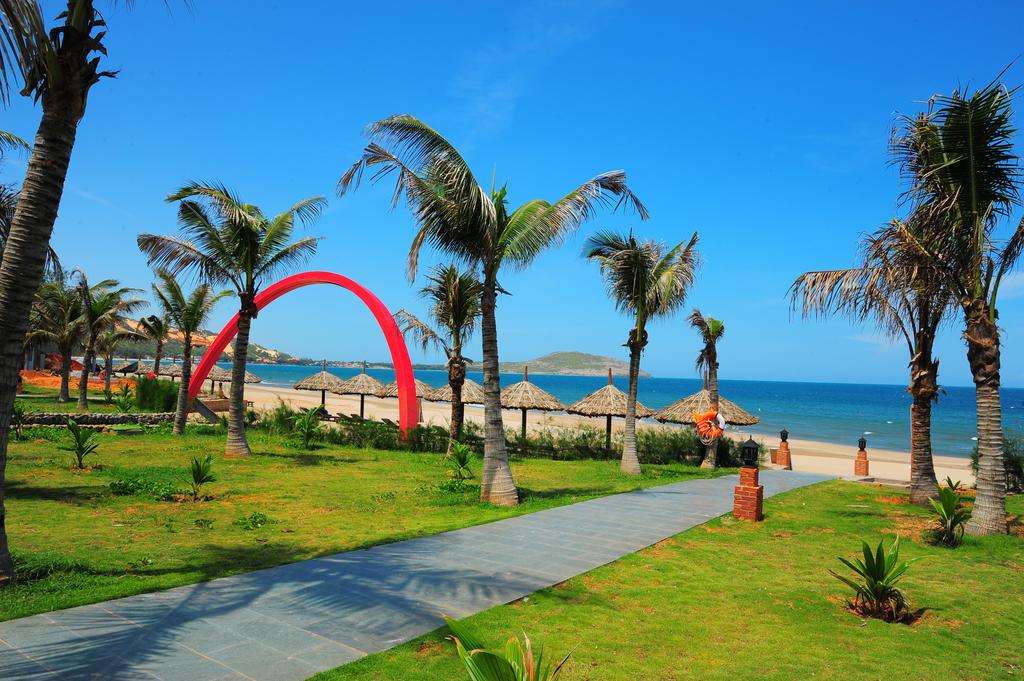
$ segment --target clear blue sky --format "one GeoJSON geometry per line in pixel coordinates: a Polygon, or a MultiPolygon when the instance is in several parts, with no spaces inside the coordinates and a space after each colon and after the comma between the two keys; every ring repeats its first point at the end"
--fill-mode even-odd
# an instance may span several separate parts
{"type": "MultiPolygon", "coordinates": [[[[959,2],[897,3],[728,3],[525,2],[521,3],[369,3],[196,0],[192,12],[173,2],[171,14],[157,1],[109,9],[108,68],[121,69],[118,77],[95,86],[79,135],[53,242],[65,265],[148,289],[151,277],[134,241],[138,231],[174,232],[176,211],[162,199],[187,179],[220,180],[269,213],[311,194],[330,196],[330,209],[308,233],[326,236],[310,268],[335,270],[368,285],[392,308],[424,309],[403,275],[412,224],[404,207],[389,211],[390,186],[365,187],[342,200],[333,193],[339,175],[360,155],[367,123],[393,113],[410,112],[437,128],[463,151],[482,180],[507,180],[512,201],[557,197],[599,172],[623,167],[653,217],[644,224],[631,215],[602,214],[565,245],[542,256],[527,272],[504,275],[498,322],[502,358],[514,361],[568,348],[619,357],[630,322],[613,311],[595,267],[579,257],[584,236],[599,228],[633,228],[643,236],[676,243],[699,230],[705,263],[687,303],[727,322],[721,349],[723,378],[905,383],[907,349],[840,320],[827,323],[792,320],[784,294],[803,270],[851,266],[858,235],[893,216],[899,184],[886,162],[886,145],[894,111],[915,112],[929,95],[991,78],[1020,55],[1023,10],[1013,2],[980,2],[968,13],[959,2]]],[[[386,347],[370,316],[353,297],[322,287],[296,292],[259,315],[252,339],[300,356],[386,360],[386,347]]],[[[643,366],[658,376],[691,376],[698,340],[680,317],[654,325],[643,366]]],[[[1024,277],[1003,288],[1004,385],[1024,386],[1024,277]]],[[[958,320],[938,345],[945,385],[970,384],[958,320]]],[[[3,115],[1,127],[31,139],[40,110],[19,97],[3,115]]],[[[25,161],[11,158],[0,175],[4,182],[19,181],[25,161]]],[[[210,326],[217,329],[233,314],[234,303],[223,303],[210,326]]],[[[1008,83],[1024,83],[1024,65],[1008,73],[1008,83]]],[[[438,359],[414,350],[415,360],[438,359]]],[[[52,15],[62,4],[47,0],[52,15]]]]}

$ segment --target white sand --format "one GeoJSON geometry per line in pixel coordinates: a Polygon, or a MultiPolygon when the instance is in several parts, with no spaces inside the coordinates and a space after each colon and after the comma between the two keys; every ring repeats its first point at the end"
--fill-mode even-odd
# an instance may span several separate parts
{"type": "MultiPolygon", "coordinates": [[[[849,477],[854,475],[855,447],[789,438],[793,470],[849,477]]],[[[245,386],[246,399],[253,401],[257,410],[272,408],[281,399],[295,407],[313,407],[320,403],[320,392],[297,391],[289,388],[257,385],[245,386]]],[[[874,449],[868,449],[870,475],[875,478],[909,482],[909,452],[874,449]]],[[[583,417],[561,413],[532,412],[528,412],[528,430],[585,426],[603,430],[605,419],[583,417]]],[[[943,481],[947,476],[973,486],[974,479],[967,458],[935,456],[937,478],[943,481]]],[[[398,400],[365,397],[365,414],[367,418],[398,420],[398,400]]],[[[423,423],[448,426],[450,412],[450,404],[421,401],[423,423]]],[[[355,396],[339,396],[327,393],[327,410],[332,413],[359,414],[359,398],[355,396]]],[[[778,438],[738,428],[729,430],[729,437],[746,439],[748,435],[770,447],[778,447],[778,438]]],[[[517,410],[504,410],[505,428],[519,429],[522,413],[517,410]]],[[[483,408],[478,405],[467,405],[466,418],[483,426],[483,408]]],[[[679,426],[642,422],[640,428],[670,428],[679,426]]],[[[617,431],[623,428],[623,419],[613,419],[613,429],[617,431]]]]}

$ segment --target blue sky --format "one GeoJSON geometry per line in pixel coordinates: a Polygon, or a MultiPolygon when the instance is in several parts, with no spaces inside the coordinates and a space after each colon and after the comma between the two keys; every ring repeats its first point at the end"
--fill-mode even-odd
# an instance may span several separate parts
{"type": "MultiPolygon", "coordinates": [[[[195,0],[193,11],[154,2],[109,9],[108,68],[121,69],[118,77],[95,86],[80,130],[53,241],[65,265],[148,289],[151,276],[134,243],[138,231],[174,232],[176,211],[162,199],[189,179],[224,181],[249,201],[275,212],[308,195],[326,195],[331,207],[307,233],[326,237],[309,268],[338,271],[368,286],[391,307],[424,311],[403,271],[413,227],[405,207],[390,211],[390,185],[369,186],[338,200],[334,184],[363,148],[365,125],[390,113],[411,112],[441,131],[461,149],[482,181],[507,181],[512,202],[557,197],[598,173],[622,167],[653,217],[645,223],[628,214],[602,214],[561,247],[546,253],[526,272],[505,274],[498,318],[501,356],[511,361],[569,349],[622,357],[629,324],[607,300],[596,267],[579,257],[584,237],[598,228],[626,229],[673,244],[699,231],[704,264],[687,303],[727,322],[721,350],[722,378],[905,383],[907,348],[847,323],[793,320],[784,294],[802,270],[851,266],[858,236],[894,215],[899,182],[885,155],[894,112],[915,112],[930,94],[988,80],[1020,55],[1021,8],[1010,2],[982,2],[965,14],[962,3],[930,2],[927,13],[911,3],[735,3],[524,2],[520,3],[292,3],[195,0]]],[[[349,294],[319,286],[294,293],[259,315],[252,340],[301,356],[386,360],[386,345],[368,312],[349,294]]],[[[690,376],[699,341],[680,316],[653,325],[643,366],[657,376],[690,376]]],[[[1024,278],[1016,277],[1002,289],[1003,384],[1024,386],[1024,278]]],[[[945,385],[970,384],[957,319],[938,343],[945,385]]],[[[31,139],[40,109],[16,97],[0,126],[31,139]]],[[[5,161],[0,180],[16,183],[25,169],[23,158],[5,161]]],[[[210,326],[217,329],[232,316],[234,303],[223,303],[210,326]]],[[[1007,82],[1024,83],[1024,66],[1014,65],[1007,82]]],[[[438,358],[412,350],[416,361],[438,358]]],[[[60,3],[43,3],[53,15],[60,3]]]]}

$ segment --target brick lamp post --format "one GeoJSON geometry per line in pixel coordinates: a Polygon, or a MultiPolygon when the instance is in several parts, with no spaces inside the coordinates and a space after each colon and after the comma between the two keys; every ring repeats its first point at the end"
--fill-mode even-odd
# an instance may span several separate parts
{"type": "Polygon", "coordinates": [[[859,447],[855,461],[854,470],[855,476],[861,477],[865,477],[869,475],[869,461],[867,457],[866,446],[867,442],[865,438],[861,437],[858,441],[858,447],[859,447]]]}
{"type": "Polygon", "coordinates": [[[780,433],[780,443],[777,452],[777,456],[776,463],[786,470],[792,470],[791,456],[788,441],[788,431],[784,428],[780,433]]]}
{"type": "Polygon", "coordinates": [[[734,516],[742,520],[759,521],[763,520],[763,497],[764,487],[758,483],[758,469],[759,449],[757,443],[750,439],[741,446],[742,466],[740,470],[740,483],[735,487],[734,500],[734,516]]]}

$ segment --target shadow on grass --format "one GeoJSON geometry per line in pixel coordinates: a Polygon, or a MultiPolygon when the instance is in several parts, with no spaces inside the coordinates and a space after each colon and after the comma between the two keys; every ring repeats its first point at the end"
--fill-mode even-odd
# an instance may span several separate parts
{"type": "Polygon", "coordinates": [[[518,488],[521,501],[527,501],[533,499],[548,499],[560,497],[585,496],[594,496],[608,494],[615,491],[612,487],[608,486],[596,487],[598,486],[582,487],[566,487],[537,490],[521,486],[518,488]]]}
{"type": "Polygon", "coordinates": [[[299,465],[305,466],[338,465],[348,463],[358,463],[359,459],[335,456],[324,454],[319,454],[312,452],[303,452],[261,452],[257,456],[290,460],[299,465]]]}
{"type": "Polygon", "coordinates": [[[24,500],[54,501],[79,504],[90,503],[102,496],[108,491],[105,482],[98,481],[92,485],[67,486],[63,487],[48,487],[28,484],[24,482],[8,480],[5,486],[5,496],[8,498],[24,500]]]}

